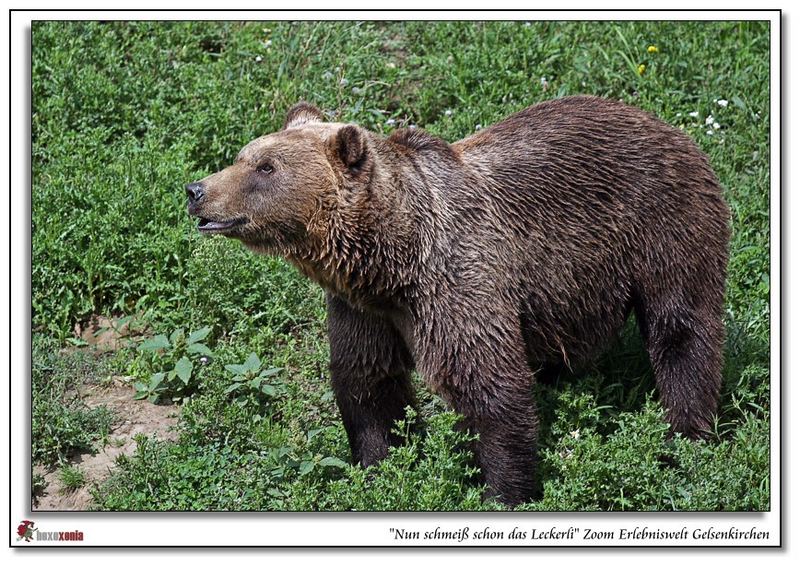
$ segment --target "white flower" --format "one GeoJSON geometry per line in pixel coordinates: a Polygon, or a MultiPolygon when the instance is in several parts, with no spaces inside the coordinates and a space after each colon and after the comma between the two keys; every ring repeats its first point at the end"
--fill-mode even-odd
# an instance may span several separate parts
{"type": "Polygon", "coordinates": [[[444,115],[448,117],[452,116],[453,113],[452,110],[448,109],[446,111],[445,109],[444,115]]]}
{"type": "Polygon", "coordinates": [[[705,122],[706,125],[710,125],[715,121],[713,115],[710,115],[706,117],[705,122]]]}
{"type": "Polygon", "coordinates": [[[719,130],[721,126],[720,125],[718,122],[714,122],[712,125],[713,129],[718,130],[719,130]]]}
{"type": "Polygon", "coordinates": [[[416,129],[417,126],[415,124],[411,124],[407,127],[410,129],[416,129]]]}
{"type": "Polygon", "coordinates": [[[263,44],[264,44],[264,47],[268,48],[271,46],[272,42],[272,40],[270,39],[266,39],[263,44]]]}
{"type": "Polygon", "coordinates": [[[476,132],[477,131],[482,129],[482,125],[481,124],[477,124],[475,127],[476,132]]]}
{"type": "Polygon", "coordinates": [[[349,82],[346,78],[342,78],[339,82],[340,86],[346,86],[350,83],[349,82]]]}
{"type": "Polygon", "coordinates": [[[689,112],[689,114],[688,115],[695,118],[699,116],[699,112],[697,111],[692,111],[694,112],[689,112]]]}
{"type": "Polygon", "coordinates": [[[724,99],[721,99],[717,101],[717,104],[722,107],[727,107],[729,103],[729,101],[724,99]]]}
{"type": "Polygon", "coordinates": [[[682,113],[681,112],[677,112],[679,113],[676,113],[676,117],[682,117],[682,113]]]}
{"type": "Polygon", "coordinates": [[[386,122],[386,125],[390,126],[394,126],[396,124],[396,120],[392,118],[388,118],[386,122]]]}
{"type": "Polygon", "coordinates": [[[255,62],[259,63],[263,60],[261,56],[259,55],[255,57],[255,62]]]}
{"type": "Polygon", "coordinates": [[[714,133],[714,131],[709,129],[709,130],[706,131],[706,134],[709,135],[713,135],[714,133]]]}

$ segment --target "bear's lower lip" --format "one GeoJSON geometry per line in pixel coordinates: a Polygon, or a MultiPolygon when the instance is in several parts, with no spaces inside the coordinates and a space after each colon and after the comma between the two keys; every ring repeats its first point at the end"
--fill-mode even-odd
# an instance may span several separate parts
{"type": "Polygon", "coordinates": [[[247,221],[243,218],[237,218],[225,221],[216,221],[201,217],[199,220],[198,230],[205,233],[223,233],[229,231],[247,221]]]}

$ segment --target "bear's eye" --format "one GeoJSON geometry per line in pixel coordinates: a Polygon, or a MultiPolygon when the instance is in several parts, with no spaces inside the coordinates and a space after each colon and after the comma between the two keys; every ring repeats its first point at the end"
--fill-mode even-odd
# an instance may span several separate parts
{"type": "Polygon", "coordinates": [[[257,171],[260,173],[269,174],[273,172],[274,168],[269,164],[263,164],[257,167],[257,171]]]}

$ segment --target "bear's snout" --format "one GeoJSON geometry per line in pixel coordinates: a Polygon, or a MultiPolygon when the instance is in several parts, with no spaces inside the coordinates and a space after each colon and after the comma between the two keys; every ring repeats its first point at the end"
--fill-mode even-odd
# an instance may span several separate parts
{"type": "Polygon", "coordinates": [[[204,197],[204,188],[202,183],[197,182],[187,184],[185,188],[188,198],[190,206],[196,204],[204,197]]]}

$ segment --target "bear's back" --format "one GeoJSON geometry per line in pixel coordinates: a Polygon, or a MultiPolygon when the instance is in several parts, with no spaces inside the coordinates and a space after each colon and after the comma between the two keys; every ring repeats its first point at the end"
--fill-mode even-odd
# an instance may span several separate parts
{"type": "Polygon", "coordinates": [[[470,187],[452,195],[455,207],[474,198],[491,199],[501,215],[513,218],[515,223],[542,234],[575,238],[588,231],[640,232],[648,228],[655,230],[685,230],[687,225],[724,232],[728,214],[718,182],[705,156],[686,134],[641,110],[616,101],[586,96],[575,96],[549,101],[529,107],[490,127],[454,144],[453,148],[462,161],[482,182],[473,196],[470,187]]]}
{"type": "Polygon", "coordinates": [[[669,187],[678,190],[698,190],[720,194],[718,184],[705,156],[686,134],[645,112],[617,101],[587,96],[575,96],[544,102],[527,108],[490,127],[454,144],[464,162],[496,181],[497,186],[527,184],[528,190],[545,189],[553,196],[569,197],[572,192],[589,199],[617,197],[624,198],[626,191],[640,197],[649,191],[669,187]],[[691,184],[682,182],[690,174],[696,181],[691,184]]]}

